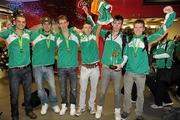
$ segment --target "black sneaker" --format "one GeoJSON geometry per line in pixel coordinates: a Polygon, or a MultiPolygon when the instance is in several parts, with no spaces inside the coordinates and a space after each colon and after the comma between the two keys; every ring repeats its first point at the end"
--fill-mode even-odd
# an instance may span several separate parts
{"type": "Polygon", "coordinates": [[[124,112],[121,114],[121,118],[125,119],[128,118],[129,114],[130,113],[124,112]]]}
{"type": "Polygon", "coordinates": [[[26,117],[27,116],[31,119],[36,119],[37,117],[37,115],[32,111],[30,111],[26,113],[26,117]]]}
{"type": "Polygon", "coordinates": [[[137,115],[136,120],[144,120],[143,116],[138,116],[137,115]]]}

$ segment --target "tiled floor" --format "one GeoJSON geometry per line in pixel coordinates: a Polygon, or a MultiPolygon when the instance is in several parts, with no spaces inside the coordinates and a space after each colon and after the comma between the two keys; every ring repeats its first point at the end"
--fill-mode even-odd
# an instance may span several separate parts
{"type": "MultiPolygon", "coordinates": [[[[4,79],[0,79],[0,112],[3,111],[3,113],[1,117],[0,116],[0,120],[11,120],[10,111],[9,93],[8,80],[7,78],[2,78],[4,79]]],[[[63,116],[59,116],[59,115],[54,113],[51,109],[48,109],[48,111],[47,115],[43,116],[40,115],[40,106],[34,109],[35,112],[38,116],[37,120],[56,120],[60,119],[65,120],[95,120],[95,117],[87,112],[86,112],[79,117],[73,117],[69,115],[69,112],[65,113],[67,114],[63,116]]],[[[144,116],[146,120],[161,120],[161,116],[166,112],[168,108],[164,109],[160,109],[156,110],[150,108],[150,104],[154,103],[153,102],[153,97],[150,92],[146,88],[145,95],[144,112],[144,116]]],[[[113,115],[114,110],[113,106],[114,104],[113,87],[111,82],[107,92],[104,109],[103,111],[103,115],[101,119],[102,120],[114,120],[114,113],[113,115]]],[[[21,104],[23,101],[23,92],[21,87],[20,86],[19,102],[19,106],[20,120],[30,120],[29,118],[25,116],[25,113],[21,104]]],[[[58,97],[58,102],[60,106],[60,97],[59,82],[57,79],[56,82],[57,88],[56,86],[58,97]]],[[[172,97],[173,99],[174,104],[173,107],[180,107],[180,103],[176,98],[172,97]]],[[[132,108],[133,110],[131,116],[130,115],[130,120],[134,120],[134,107],[132,108]]],[[[36,89],[36,85],[33,83],[32,89],[33,91],[36,89]]],[[[88,93],[87,97],[89,96],[89,92],[86,93],[88,93]]],[[[90,89],[91,88],[88,88],[88,92],[90,89]]],[[[98,89],[99,91],[99,86],[98,89]]]]}

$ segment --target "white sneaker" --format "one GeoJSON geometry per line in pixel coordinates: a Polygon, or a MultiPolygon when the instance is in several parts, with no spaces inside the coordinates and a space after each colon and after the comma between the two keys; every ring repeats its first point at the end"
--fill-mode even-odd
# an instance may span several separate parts
{"type": "Polygon", "coordinates": [[[102,110],[103,107],[101,106],[97,106],[97,110],[95,116],[96,120],[97,119],[101,118],[102,110]]]}
{"type": "Polygon", "coordinates": [[[163,106],[159,106],[155,104],[153,104],[152,103],[151,108],[155,109],[159,109],[164,107],[163,106]]]}
{"type": "Polygon", "coordinates": [[[73,116],[77,113],[76,112],[75,104],[71,104],[70,107],[70,115],[73,116]]]}
{"type": "Polygon", "coordinates": [[[76,116],[80,116],[82,113],[86,111],[86,109],[84,108],[78,108],[76,112],[76,116]]]}
{"type": "Polygon", "coordinates": [[[64,115],[65,114],[67,109],[66,104],[62,104],[62,107],[60,111],[59,115],[64,115]]]}
{"type": "Polygon", "coordinates": [[[174,105],[173,104],[173,102],[168,103],[164,103],[163,101],[163,107],[170,106],[174,105]]]}
{"type": "Polygon", "coordinates": [[[90,114],[92,115],[96,113],[96,111],[94,107],[89,107],[90,114]]]}
{"type": "Polygon", "coordinates": [[[52,108],[55,113],[59,113],[60,111],[60,109],[58,105],[53,106],[52,108]]]}
{"type": "Polygon", "coordinates": [[[115,113],[114,111],[115,116],[115,120],[121,120],[120,108],[115,108],[115,113]]]}
{"type": "Polygon", "coordinates": [[[42,103],[41,112],[40,111],[41,115],[45,115],[47,112],[48,108],[48,104],[46,103],[44,103],[43,105],[42,103]]]}

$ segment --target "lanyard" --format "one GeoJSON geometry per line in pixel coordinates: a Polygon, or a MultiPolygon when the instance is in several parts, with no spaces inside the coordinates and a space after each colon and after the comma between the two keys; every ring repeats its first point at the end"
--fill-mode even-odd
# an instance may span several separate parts
{"type": "Polygon", "coordinates": [[[22,36],[19,36],[18,39],[19,47],[21,51],[23,48],[23,40],[22,36]]]}
{"type": "Polygon", "coordinates": [[[137,52],[139,48],[138,47],[140,42],[137,41],[138,40],[136,39],[133,40],[133,46],[134,54],[135,58],[137,56],[137,52]],[[138,42],[137,46],[136,45],[137,42],[138,42]]]}
{"type": "Polygon", "coordinates": [[[67,38],[65,38],[66,46],[68,50],[69,48],[69,39],[67,38]]]}
{"type": "MultiPolygon", "coordinates": [[[[70,49],[69,44],[69,39],[64,37],[63,33],[61,33],[64,40],[65,40],[66,44],[66,48],[69,50],[70,49]]],[[[69,33],[70,35],[70,32],[69,33]]]]}
{"type": "Polygon", "coordinates": [[[50,35],[49,35],[46,40],[46,44],[48,49],[50,48],[50,35]]]}
{"type": "MultiPolygon", "coordinates": [[[[116,49],[112,49],[112,55],[110,59],[111,59],[112,63],[112,64],[117,64],[118,60],[119,53],[118,52],[116,49]],[[116,63],[114,63],[114,62],[115,62],[116,63]]],[[[112,37],[112,32],[111,35],[111,41],[115,40],[119,35],[120,33],[120,31],[114,39],[112,37]]]]}

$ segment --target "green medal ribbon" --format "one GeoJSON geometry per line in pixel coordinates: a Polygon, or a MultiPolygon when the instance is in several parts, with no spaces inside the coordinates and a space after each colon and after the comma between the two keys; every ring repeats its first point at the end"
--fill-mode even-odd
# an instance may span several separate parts
{"type": "Polygon", "coordinates": [[[49,35],[46,40],[46,44],[49,51],[50,48],[50,35],[49,35]]]}
{"type": "Polygon", "coordinates": [[[20,50],[20,52],[23,52],[23,40],[22,36],[19,36],[18,39],[19,46],[20,50]]]}
{"type": "MultiPolygon", "coordinates": [[[[117,50],[113,49],[112,52],[111,61],[113,65],[115,60],[115,65],[118,61],[117,60],[118,54],[117,50]]],[[[120,32],[119,32],[116,37],[115,39],[114,37],[114,40],[119,36],[120,32]]],[[[112,34],[111,32],[111,41],[113,41],[112,34]]]]}
{"type": "MultiPolygon", "coordinates": [[[[69,39],[64,37],[64,36],[61,32],[63,39],[64,39],[66,43],[66,47],[68,52],[70,51],[69,43],[69,39]]],[[[70,33],[70,32],[69,31],[69,33],[70,33]]]]}
{"type": "Polygon", "coordinates": [[[137,56],[137,52],[139,48],[138,48],[140,41],[138,44],[136,48],[136,44],[137,40],[136,43],[134,39],[133,44],[134,54],[135,58],[137,56]]]}
{"type": "Polygon", "coordinates": [[[68,50],[69,48],[69,39],[67,38],[65,38],[66,46],[68,50]]]}

